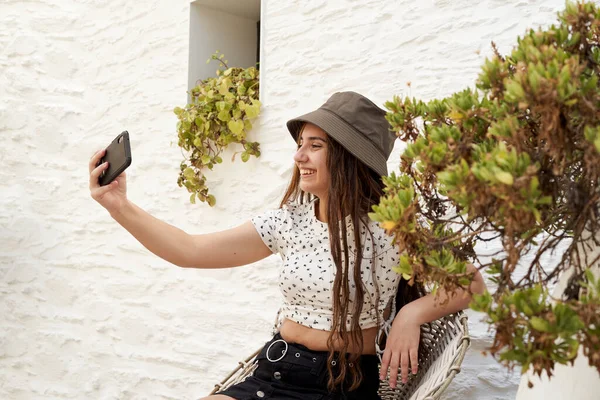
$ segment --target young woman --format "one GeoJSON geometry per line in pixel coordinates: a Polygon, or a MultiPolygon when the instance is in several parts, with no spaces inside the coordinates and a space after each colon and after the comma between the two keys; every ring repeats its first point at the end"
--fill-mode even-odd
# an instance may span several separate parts
{"type": "MultiPolygon", "coordinates": [[[[399,252],[382,228],[366,216],[384,192],[380,176],[387,175],[386,161],[392,150],[395,138],[385,118],[385,112],[366,98],[354,92],[336,93],[318,109],[288,122],[287,127],[299,147],[294,157],[295,166],[291,182],[278,209],[268,211],[233,229],[204,235],[191,235],[153,217],[127,200],[125,173],[105,188],[98,185],[98,178],[107,165],[95,166],[104,153],[100,151],[89,160],[91,196],[110,212],[111,216],[154,254],[180,267],[209,268],[228,268],[252,263],[277,252],[284,259],[278,282],[284,299],[281,311],[283,318],[278,332],[264,347],[257,358],[258,366],[253,375],[243,382],[207,399],[378,399],[379,380],[389,375],[390,386],[396,387],[400,366],[402,383],[407,381],[409,369],[414,375],[418,367],[417,353],[420,339],[420,325],[467,307],[470,297],[467,290],[454,296],[442,307],[417,287],[409,287],[392,268],[398,264],[399,252]],[[380,370],[375,352],[376,335],[387,308],[397,294],[403,306],[395,316],[380,370]]],[[[485,287],[482,277],[474,267],[470,266],[475,275],[470,291],[480,293],[485,287]]]]}

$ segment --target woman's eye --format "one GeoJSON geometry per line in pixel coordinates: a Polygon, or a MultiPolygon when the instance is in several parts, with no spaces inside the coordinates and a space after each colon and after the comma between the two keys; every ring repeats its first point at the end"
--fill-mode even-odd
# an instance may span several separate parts
{"type": "MultiPolygon", "coordinates": [[[[312,145],[311,143],[311,149],[316,149],[324,147],[320,144],[313,143],[312,145]]],[[[303,145],[304,144],[300,143],[297,145],[297,149],[300,149],[303,145]]]]}

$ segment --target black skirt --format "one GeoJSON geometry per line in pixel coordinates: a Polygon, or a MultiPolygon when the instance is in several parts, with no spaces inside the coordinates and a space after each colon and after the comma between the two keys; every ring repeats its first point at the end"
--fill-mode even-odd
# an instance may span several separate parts
{"type": "MultiPolygon", "coordinates": [[[[327,386],[328,377],[327,366],[328,352],[320,351],[313,351],[302,345],[285,342],[278,333],[262,349],[256,359],[258,365],[256,370],[246,380],[218,393],[229,396],[237,400],[331,400],[335,399],[356,400],[381,400],[378,394],[379,382],[378,358],[374,355],[364,355],[360,357],[359,362],[363,377],[361,385],[353,391],[348,391],[348,382],[334,392],[328,391],[327,386]]],[[[332,364],[335,371],[338,367],[335,360],[332,364]]]]}

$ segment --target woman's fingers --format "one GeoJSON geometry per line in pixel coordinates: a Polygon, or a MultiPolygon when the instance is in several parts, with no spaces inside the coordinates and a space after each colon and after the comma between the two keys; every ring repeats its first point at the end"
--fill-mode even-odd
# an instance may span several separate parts
{"type": "Polygon", "coordinates": [[[384,380],[386,378],[387,374],[387,370],[388,370],[391,357],[391,351],[387,348],[384,352],[382,359],[382,362],[380,370],[380,380],[384,380]]]}
{"type": "Polygon", "coordinates": [[[410,362],[413,374],[417,374],[418,370],[418,347],[410,350],[410,362]]]}
{"type": "Polygon", "coordinates": [[[90,174],[90,189],[100,186],[98,180],[101,174],[108,166],[108,162],[105,162],[92,170],[90,174]]]}
{"type": "Polygon", "coordinates": [[[96,168],[98,163],[105,152],[105,149],[102,149],[98,151],[90,158],[89,165],[89,172],[92,173],[92,171],[96,168]]]}
{"type": "Polygon", "coordinates": [[[399,353],[397,353],[392,355],[390,365],[390,376],[389,383],[390,387],[395,388],[396,388],[397,384],[398,371],[400,362],[399,357],[400,359],[399,353]]]}
{"type": "Polygon", "coordinates": [[[116,180],[105,186],[98,186],[100,187],[94,189],[92,195],[93,198],[97,200],[102,198],[106,193],[114,189],[118,186],[118,182],[116,180]]]}
{"type": "Polygon", "coordinates": [[[401,361],[400,359],[400,363],[401,375],[402,383],[406,383],[408,378],[409,358],[409,356],[408,351],[403,351],[400,355],[401,361]]]}
{"type": "Polygon", "coordinates": [[[415,375],[418,371],[418,347],[408,350],[393,352],[389,349],[386,350],[382,358],[382,363],[380,371],[380,378],[381,380],[385,379],[389,368],[389,384],[391,388],[396,388],[398,381],[398,372],[400,369],[400,378],[402,383],[407,383],[410,370],[415,375]]]}

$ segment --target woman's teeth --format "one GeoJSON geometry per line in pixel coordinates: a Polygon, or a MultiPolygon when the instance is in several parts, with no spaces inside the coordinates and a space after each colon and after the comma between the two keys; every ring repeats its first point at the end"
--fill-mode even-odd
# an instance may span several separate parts
{"type": "Polygon", "coordinates": [[[300,169],[300,174],[303,176],[311,175],[315,173],[317,171],[305,169],[300,169]]]}

